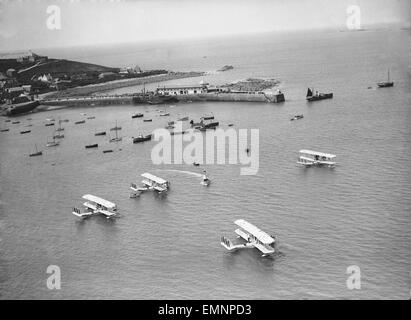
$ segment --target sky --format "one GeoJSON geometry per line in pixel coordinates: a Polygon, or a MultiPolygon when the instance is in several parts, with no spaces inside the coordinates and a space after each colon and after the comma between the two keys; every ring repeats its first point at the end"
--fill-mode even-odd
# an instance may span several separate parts
{"type": "Polygon", "coordinates": [[[10,52],[22,49],[26,50],[40,48],[121,43],[147,41],[210,37],[267,32],[281,32],[303,30],[315,30],[329,28],[340,30],[346,28],[347,8],[351,5],[357,5],[361,11],[361,26],[365,28],[377,24],[395,24],[406,27],[411,27],[411,1],[407,0],[209,0],[205,1],[195,0],[0,0],[0,51],[10,52]],[[54,19],[56,11],[47,11],[54,4],[60,11],[60,26],[56,29],[50,28],[50,20],[52,28],[58,25],[54,19]]]}

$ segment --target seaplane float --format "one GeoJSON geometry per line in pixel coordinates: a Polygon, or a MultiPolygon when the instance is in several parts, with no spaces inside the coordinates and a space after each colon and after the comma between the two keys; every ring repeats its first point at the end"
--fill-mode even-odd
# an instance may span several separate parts
{"type": "Polygon", "coordinates": [[[234,222],[239,228],[234,231],[240,239],[241,238],[246,241],[246,243],[238,244],[233,244],[232,241],[225,237],[221,237],[221,245],[225,248],[230,252],[234,252],[241,249],[251,248],[255,248],[262,252],[262,257],[271,256],[276,252],[276,241],[275,237],[269,235],[252,224],[243,219],[239,219],[234,222]]]}
{"type": "Polygon", "coordinates": [[[156,176],[149,173],[143,173],[141,176],[144,178],[141,183],[142,183],[142,186],[138,186],[134,183],[131,183],[130,187],[131,191],[130,198],[134,198],[139,196],[142,192],[149,191],[155,191],[159,193],[160,194],[166,192],[170,189],[170,182],[166,180],[156,176]]]}
{"type": "Polygon", "coordinates": [[[72,213],[76,216],[80,218],[85,218],[94,215],[102,214],[108,218],[116,217],[118,215],[117,208],[116,204],[106,200],[90,194],[85,194],[82,198],[86,200],[84,203],[85,211],[81,212],[82,211],[74,206],[72,213]]]}
{"type": "Polygon", "coordinates": [[[297,163],[303,165],[307,167],[314,166],[312,165],[320,166],[325,165],[329,167],[333,167],[337,164],[334,160],[336,157],[336,155],[308,150],[301,150],[299,151],[300,155],[297,162],[297,163]]]}

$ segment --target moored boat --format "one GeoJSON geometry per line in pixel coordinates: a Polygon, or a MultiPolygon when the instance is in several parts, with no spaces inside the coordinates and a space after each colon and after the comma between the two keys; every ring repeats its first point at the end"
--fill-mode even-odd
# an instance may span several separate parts
{"type": "Polygon", "coordinates": [[[139,118],[144,116],[144,114],[140,113],[136,113],[138,114],[134,114],[133,113],[132,118],[139,118]]]}
{"type": "Polygon", "coordinates": [[[46,143],[46,147],[51,147],[60,145],[59,144],[59,142],[55,140],[55,138],[53,135],[53,141],[49,141],[46,143]]]}
{"type": "Polygon", "coordinates": [[[152,135],[151,134],[144,136],[141,133],[139,136],[134,138],[133,136],[133,143],[138,143],[151,140],[152,139],[152,135]]]}
{"type": "Polygon", "coordinates": [[[333,98],[333,93],[319,93],[317,90],[314,94],[314,89],[308,88],[306,98],[306,100],[310,102],[315,101],[326,99],[330,99],[333,98]]]}
{"type": "Polygon", "coordinates": [[[378,82],[377,84],[379,88],[392,87],[394,86],[394,82],[392,81],[390,81],[390,69],[388,69],[388,74],[387,81],[382,82],[378,82]]]}
{"type": "Polygon", "coordinates": [[[35,150],[37,150],[33,153],[29,154],[29,157],[38,156],[42,155],[42,151],[38,151],[37,146],[36,144],[35,146],[35,150]]]}
{"type": "Polygon", "coordinates": [[[88,145],[85,146],[86,149],[93,148],[97,148],[98,146],[97,142],[96,144],[92,144],[88,145]]]}
{"type": "Polygon", "coordinates": [[[290,121],[302,119],[304,117],[303,114],[299,114],[301,115],[297,115],[290,119],[290,121]]]}

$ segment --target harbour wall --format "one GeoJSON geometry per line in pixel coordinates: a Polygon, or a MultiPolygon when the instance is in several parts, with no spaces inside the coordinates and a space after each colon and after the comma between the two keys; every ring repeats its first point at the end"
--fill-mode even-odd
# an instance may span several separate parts
{"type": "MultiPolygon", "coordinates": [[[[221,92],[217,93],[210,93],[179,95],[175,96],[179,101],[186,102],[206,101],[235,102],[253,102],[276,103],[285,101],[284,94],[280,93],[279,94],[253,93],[228,93],[221,92]]],[[[40,100],[41,105],[46,106],[66,106],[70,107],[74,106],[95,105],[108,105],[129,104],[133,104],[133,95],[114,95],[110,96],[97,96],[75,97],[66,98],[48,99],[40,100]]]]}
{"type": "Polygon", "coordinates": [[[179,101],[215,101],[238,102],[262,102],[277,103],[285,101],[284,94],[282,93],[274,94],[270,94],[262,92],[214,92],[216,93],[210,92],[212,93],[206,93],[191,95],[180,95],[176,96],[179,101]]]}

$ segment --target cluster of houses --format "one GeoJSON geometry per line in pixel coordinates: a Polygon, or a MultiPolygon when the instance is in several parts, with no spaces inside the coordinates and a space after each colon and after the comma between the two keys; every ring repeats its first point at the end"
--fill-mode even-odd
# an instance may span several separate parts
{"type": "Polygon", "coordinates": [[[67,74],[35,73],[31,74],[35,68],[43,66],[42,70],[44,70],[44,65],[49,60],[47,56],[43,56],[30,52],[21,52],[0,54],[0,103],[14,98],[23,94],[29,94],[34,95],[45,92],[57,90],[60,91],[71,87],[91,84],[138,76],[144,73],[139,66],[122,68],[117,72],[84,72],[67,74]],[[22,77],[22,75],[29,73],[30,77],[22,77]]]}

